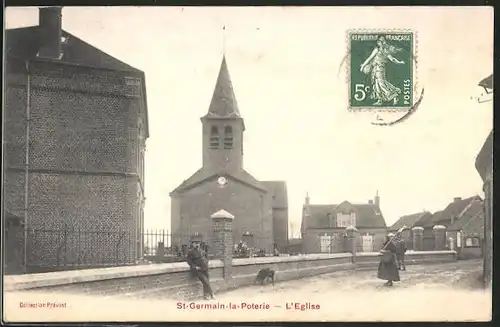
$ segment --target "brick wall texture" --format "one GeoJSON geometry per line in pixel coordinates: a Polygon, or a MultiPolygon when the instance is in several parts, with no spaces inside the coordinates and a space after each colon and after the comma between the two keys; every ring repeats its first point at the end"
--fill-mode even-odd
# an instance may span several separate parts
{"type": "Polygon", "coordinates": [[[6,77],[6,98],[5,208],[14,214],[24,218],[25,201],[27,110],[29,92],[30,106],[28,163],[28,223],[30,252],[29,261],[48,264],[60,260],[75,264],[84,260],[117,261],[136,261],[137,237],[143,223],[141,204],[144,195],[142,169],[144,141],[145,136],[140,126],[144,120],[144,107],[139,83],[129,83],[125,75],[121,73],[47,63],[31,63],[29,84],[27,73],[20,70],[11,70],[6,77]],[[61,235],[60,231],[65,229],[81,231],[61,235]],[[112,236],[97,232],[112,232],[112,236]]]}

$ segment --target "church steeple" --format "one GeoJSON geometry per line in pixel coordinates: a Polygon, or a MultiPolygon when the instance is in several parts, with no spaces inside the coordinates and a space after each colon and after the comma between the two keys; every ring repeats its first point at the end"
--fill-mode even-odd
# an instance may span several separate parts
{"type": "Polygon", "coordinates": [[[222,61],[216,83],[210,106],[206,117],[220,118],[241,117],[236,99],[227,65],[226,59],[224,54],[222,61]]]}
{"type": "Polygon", "coordinates": [[[227,171],[237,169],[241,169],[243,164],[243,133],[245,129],[244,122],[239,111],[230,76],[225,56],[223,56],[215,87],[209,108],[207,114],[201,118],[203,125],[203,167],[210,170],[227,171]]]}

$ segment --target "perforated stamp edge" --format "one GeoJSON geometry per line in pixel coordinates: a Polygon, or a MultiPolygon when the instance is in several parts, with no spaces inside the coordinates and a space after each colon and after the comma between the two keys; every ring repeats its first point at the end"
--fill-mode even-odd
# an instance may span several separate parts
{"type": "Polygon", "coordinates": [[[346,46],[347,52],[345,81],[347,85],[347,104],[349,112],[364,112],[379,113],[383,112],[390,113],[405,113],[412,109],[417,100],[419,88],[418,77],[418,31],[411,29],[394,29],[372,28],[370,29],[350,29],[346,30],[346,46]],[[385,107],[381,106],[373,107],[351,107],[350,102],[350,73],[351,59],[350,38],[351,34],[362,33],[392,33],[413,33],[413,53],[412,57],[413,63],[413,74],[412,78],[413,84],[413,97],[411,106],[407,107],[385,107]]]}

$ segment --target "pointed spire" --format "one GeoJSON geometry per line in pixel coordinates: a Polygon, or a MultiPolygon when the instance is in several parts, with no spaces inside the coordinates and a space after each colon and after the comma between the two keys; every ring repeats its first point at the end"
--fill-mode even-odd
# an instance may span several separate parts
{"type": "Polygon", "coordinates": [[[208,117],[224,118],[229,117],[241,117],[240,114],[237,103],[227,65],[225,56],[223,56],[222,62],[220,68],[213,95],[207,116],[208,117]]]}

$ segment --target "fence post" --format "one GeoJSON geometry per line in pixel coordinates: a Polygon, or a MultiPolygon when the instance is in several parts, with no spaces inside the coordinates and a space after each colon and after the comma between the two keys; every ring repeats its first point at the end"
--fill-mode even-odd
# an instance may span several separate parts
{"type": "Polygon", "coordinates": [[[445,250],[446,248],[446,227],[442,225],[436,225],[433,227],[434,239],[435,241],[434,248],[436,251],[445,250]]]}
{"type": "Polygon", "coordinates": [[[413,250],[416,251],[423,251],[423,238],[424,228],[419,226],[415,226],[417,227],[413,227],[412,232],[413,230],[413,250]]]}
{"type": "Polygon", "coordinates": [[[232,278],[232,274],[231,272],[232,268],[232,250],[233,246],[232,231],[232,227],[234,216],[225,210],[221,210],[211,215],[214,231],[214,243],[215,257],[223,262],[223,276],[226,281],[232,278]]]}
{"type": "Polygon", "coordinates": [[[352,255],[352,262],[355,263],[356,261],[357,240],[357,234],[358,230],[353,226],[349,226],[345,229],[346,237],[346,251],[351,253],[352,255]]]}

